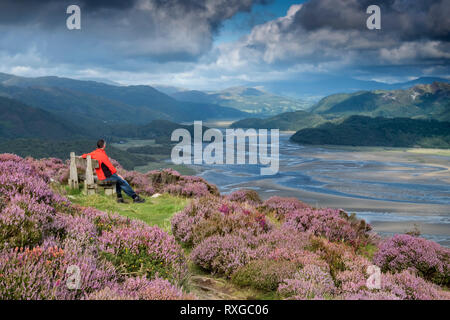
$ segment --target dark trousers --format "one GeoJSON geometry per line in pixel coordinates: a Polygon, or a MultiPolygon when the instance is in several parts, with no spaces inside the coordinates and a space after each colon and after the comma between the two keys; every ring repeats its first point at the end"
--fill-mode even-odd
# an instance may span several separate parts
{"type": "Polygon", "coordinates": [[[116,183],[116,187],[117,197],[122,197],[122,193],[121,192],[122,190],[129,196],[133,198],[136,197],[136,194],[132,188],[128,183],[126,180],[120,178],[116,173],[104,180],[110,182],[114,182],[116,183]]]}

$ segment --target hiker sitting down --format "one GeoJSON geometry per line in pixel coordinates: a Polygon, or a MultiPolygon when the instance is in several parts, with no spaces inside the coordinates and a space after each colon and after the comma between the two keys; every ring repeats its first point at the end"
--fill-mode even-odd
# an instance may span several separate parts
{"type": "Polygon", "coordinates": [[[117,173],[117,169],[113,166],[108,157],[105,151],[106,144],[105,140],[101,139],[97,143],[98,148],[94,151],[88,154],[84,154],[80,157],[85,158],[90,154],[91,158],[97,160],[99,164],[99,168],[95,168],[98,179],[107,182],[115,182],[116,184],[117,202],[124,203],[121,191],[123,190],[128,196],[132,197],[135,203],[142,203],[146,200],[138,196],[132,188],[128,183],[122,176],[117,173]]]}

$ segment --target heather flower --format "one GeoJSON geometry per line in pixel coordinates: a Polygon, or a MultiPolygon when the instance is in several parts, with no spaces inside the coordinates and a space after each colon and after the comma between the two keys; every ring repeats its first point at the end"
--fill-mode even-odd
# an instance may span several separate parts
{"type": "Polygon", "coordinates": [[[165,279],[157,278],[153,280],[148,280],[145,278],[131,278],[127,279],[123,285],[122,290],[128,292],[132,295],[134,294],[135,299],[144,300],[176,300],[193,299],[195,297],[184,294],[181,289],[178,288],[165,279]]]}
{"type": "Polygon", "coordinates": [[[415,272],[420,276],[437,284],[450,285],[450,250],[441,246],[434,242],[425,239],[404,234],[405,235],[397,235],[382,242],[377,253],[374,257],[374,263],[380,267],[383,272],[391,271],[392,272],[399,272],[405,270],[411,270],[415,272]]]}
{"type": "Polygon", "coordinates": [[[135,278],[128,278],[123,284],[114,286],[113,288],[107,287],[99,291],[95,292],[88,297],[89,300],[182,300],[195,299],[195,296],[184,294],[181,289],[176,287],[166,280],[158,278],[153,280],[149,280],[144,277],[137,277],[135,278]]]}
{"type": "Polygon", "coordinates": [[[285,215],[285,220],[284,225],[296,229],[301,232],[308,232],[318,236],[323,236],[332,241],[345,241],[357,247],[363,244],[369,243],[371,238],[369,232],[371,228],[362,221],[358,221],[348,217],[346,213],[340,210],[334,209],[324,209],[304,208],[304,209],[293,211],[285,215]]]}
{"type": "Polygon", "coordinates": [[[81,242],[88,243],[95,241],[97,238],[97,228],[93,221],[89,216],[77,215],[73,216],[68,214],[57,213],[52,225],[56,235],[58,235],[61,237],[67,237],[71,238],[76,239],[81,242]]]}
{"type": "Polygon", "coordinates": [[[165,192],[173,195],[187,197],[200,197],[212,194],[218,194],[217,187],[209,184],[203,179],[199,177],[184,176],[174,170],[169,168],[160,171],[156,170],[150,171],[145,174],[143,174],[136,172],[130,172],[123,170],[123,174],[127,181],[134,187],[137,192],[141,192],[150,195],[157,192],[163,193],[165,192]]]}
{"type": "Polygon", "coordinates": [[[284,283],[280,284],[278,288],[278,293],[284,298],[297,300],[330,298],[336,293],[336,288],[331,276],[328,272],[317,266],[313,265],[307,265],[296,274],[294,278],[285,280],[284,283]]]}
{"type": "Polygon", "coordinates": [[[371,290],[366,288],[362,288],[355,292],[345,292],[342,296],[343,299],[350,300],[450,300],[450,295],[448,292],[441,289],[437,286],[417,276],[409,271],[406,270],[396,274],[388,273],[381,275],[381,288],[371,290]]]}
{"type": "Polygon", "coordinates": [[[86,299],[87,300],[112,300],[136,300],[134,295],[128,292],[123,292],[116,288],[114,288],[106,287],[102,289],[94,292],[89,295],[86,299]]]}
{"type": "Polygon", "coordinates": [[[253,206],[257,206],[262,203],[262,201],[256,191],[247,189],[242,189],[233,192],[226,196],[224,197],[230,201],[234,201],[242,203],[246,202],[251,205],[253,206]]]}
{"type": "Polygon", "coordinates": [[[210,192],[207,185],[203,183],[199,182],[193,182],[191,183],[175,184],[171,184],[166,186],[163,188],[163,192],[165,192],[169,193],[173,195],[188,197],[200,197],[205,196],[210,194],[210,192]]]}
{"type": "Polygon", "coordinates": [[[133,223],[134,224],[140,223],[136,221],[118,214],[113,214],[101,211],[94,208],[85,208],[74,206],[81,212],[82,216],[89,218],[95,225],[97,230],[97,234],[101,234],[104,231],[110,231],[114,227],[125,226],[129,226],[133,223]]]}
{"type": "Polygon", "coordinates": [[[276,228],[267,233],[262,234],[257,237],[254,244],[252,244],[258,257],[262,257],[276,261],[291,261],[303,266],[310,264],[314,264],[328,270],[328,264],[321,258],[320,254],[309,251],[310,243],[310,236],[306,233],[301,233],[294,229],[291,229],[287,227],[282,227],[280,228],[276,228]]]}
{"type": "Polygon", "coordinates": [[[27,195],[35,198],[38,202],[42,202],[49,205],[67,201],[66,199],[54,193],[51,189],[42,175],[39,175],[37,171],[26,161],[21,159],[17,161],[10,160],[8,161],[0,162],[0,193],[9,198],[16,196],[18,194],[27,195]]]}
{"type": "Polygon", "coordinates": [[[156,191],[155,187],[152,184],[150,180],[147,175],[134,171],[130,171],[122,170],[121,173],[122,175],[138,194],[153,195],[156,191]]]}
{"type": "Polygon", "coordinates": [[[310,208],[308,205],[295,198],[285,198],[277,196],[273,196],[267,200],[263,202],[263,203],[259,208],[263,211],[268,214],[273,213],[278,220],[284,220],[285,216],[289,213],[298,210],[306,208],[310,208]]]}
{"type": "Polygon", "coordinates": [[[370,291],[364,290],[366,291],[361,291],[357,293],[347,293],[340,297],[340,299],[347,300],[399,300],[401,299],[397,296],[391,293],[384,291],[370,291]]]}
{"type": "Polygon", "coordinates": [[[141,225],[137,225],[132,223],[131,227],[114,227],[109,231],[104,231],[99,238],[99,248],[104,254],[106,258],[114,263],[116,267],[124,269],[123,272],[128,272],[141,274],[152,278],[158,275],[165,278],[175,281],[181,281],[186,274],[187,268],[181,247],[176,243],[174,238],[159,228],[141,225]]]}
{"type": "Polygon", "coordinates": [[[36,160],[31,158],[24,159],[29,163],[36,172],[38,174],[48,182],[59,181],[63,179],[62,177],[66,174],[69,163],[66,163],[61,160],[56,158],[52,158],[36,160]]]}
{"type": "Polygon", "coordinates": [[[0,162],[9,162],[7,161],[19,162],[23,160],[21,157],[14,154],[4,153],[5,154],[0,154],[0,162]]]}
{"type": "Polygon", "coordinates": [[[242,286],[249,286],[259,290],[268,291],[274,291],[283,280],[288,278],[292,278],[300,268],[298,263],[286,260],[254,260],[234,272],[231,278],[233,283],[242,286]]]}
{"type": "Polygon", "coordinates": [[[230,212],[230,208],[226,205],[228,204],[223,203],[223,205],[222,203],[218,210],[222,213],[226,215],[228,215],[230,212]]]}
{"type": "Polygon", "coordinates": [[[247,247],[246,241],[240,237],[235,235],[226,235],[224,236],[214,236],[207,238],[194,248],[191,254],[191,260],[197,265],[208,271],[229,276],[239,268],[247,264],[250,260],[254,258],[254,253],[249,249],[247,247]]]}
{"type": "Polygon", "coordinates": [[[231,211],[227,214],[219,211],[215,211],[210,215],[208,219],[203,219],[194,225],[192,231],[192,240],[193,244],[199,243],[206,238],[215,235],[220,235],[233,234],[240,235],[244,238],[255,236],[268,231],[271,227],[266,220],[265,217],[256,212],[250,215],[241,213],[243,211],[231,211]]]}
{"type": "Polygon", "coordinates": [[[50,245],[51,242],[47,242],[42,246],[38,246],[31,249],[25,248],[18,248],[0,253],[0,299],[7,299],[21,300],[30,299],[79,299],[93,291],[97,290],[106,285],[113,285],[115,277],[115,272],[112,266],[104,265],[100,264],[91,254],[73,246],[73,243],[62,248],[55,245],[50,245]],[[80,288],[76,290],[70,290],[66,285],[69,276],[66,272],[68,267],[72,265],[79,266],[81,279],[80,284],[80,288]]]}
{"type": "MultiPolygon", "coordinates": [[[[95,293],[105,293],[109,290],[117,287],[124,278],[123,269],[125,262],[125,273],[139,274],[135,267],[142,262],[145,267],[143,272],[153,277],[164,277],[176,282],[184,276],[186,267],[182,250],[173,237],[156,227],[149,227],[145,223],[94,209],[71,204],[68,200],[55,193],[49,185],[69,164],[56,159],[35,160],[30,158],[24,159],[10,155],[0,155],[0,234],[2,247],[0,251],[0,299],[83,299],[95,293]],[[70,275],[66,272],[69,266],[77,266],[80,271],[80,289],[69,290],[66,283],[70,275]]],[[[147,286],[148,290],[141,292],[143,298],[152,299],[178,297],[180,292],[174,287],[170,287],[161,279],[147,286]]]]}
{"type": "Polygon", "coordinates": [[[206,238],[214,235],[237,234],[252,236],[269,231],[272,227],[263,215],[247,204],[243,204],[212,196],[209,196],[194,200],[172,218],[171,222],[172,226],[172,231],[176,239],[187,245],[194,245],[199,243],[206,238]]]}
{"type": "Polygon", "coordinates": [[[383,274],[381,280],[381,290],[390,292],[403,300],[431,300],[440,299],[441,297],[440,289],[436,286],[428,282],[408,271],[404,271],[396,274],[383,274]]]}
{"type": "Polygon", "coordinates": [[[49,232],[51,222],[55,214],[54,209],[45,203],[40,202],[35,198],[27,194],[17,194],[10,198],[9,204],[0,213],[0,238],[2,241],[0,247],[12,247],[38,244],[42,239],[43,235],[49,232]]]}

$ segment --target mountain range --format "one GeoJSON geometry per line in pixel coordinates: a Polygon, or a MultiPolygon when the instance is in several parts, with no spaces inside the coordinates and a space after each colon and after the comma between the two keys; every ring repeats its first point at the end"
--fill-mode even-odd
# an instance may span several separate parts
{"type": "Polygon", "coordinates": [[[398,117],[403,117],[425,119],[435,119],[445,121],[450,121],[450,84],[435,82],[428,85],[417,85],[405,90],[394,90],[390,91],[384,90],[366,91],[362,91],[351,94],[337,94],[329,96],[321,100],[309,110],[310,112],[327,116],[337,117],[356,114],[372,116],[380,116],[389,118],[398,117]]]}
{"type": "Polygon", "coordinates": [[[38,108],[31,107],[18,101],[3,97],[0,97],[0,137],[8,139],[23,138],[35,138],[37,137],[54,140],[55,137],[59,139],[73,139],[81,136],[82,130],[75,125],[64,120],[53,114],[38,108]]]}
{"type": "Polygon", "coordinates": [[[276,128],[287,131],[298,131],[291,137],[292,141],[304,144],[318,144],[406,147],[416,146],[446,148],[450,148],[450,83],[435,82],[431,84],[420,84],[406,89],[363,91],[330,95],[322,99],[307,111],[301,111],[283,113],[270,118],[248,118],[234,122],[230,127],[237,128],[263,128],[272,129],[276,128]]]}
{"type": "Polygon", "coordinates": [[[406,89],[419,84],[430,84],[434,82],[449,83],[449,79],[434,77],[422,77],[405,82],[389,83],[371,80],[361,80],[341,75],[322,77],[311,76],[307,76],[303,79],[283,80],[253,84],[251,85],[258,85],[270,92],[279,95],[302,99],[309,97],[322,97],[338,93],[352,93],[360,91],[387,90],[393,90],[406,89]]]}
{"type": "Polygon", "coordinates": [[[186,101],[198,103],[204,103],[215,104],[234,108],[247,113],[256,114],[263,116],[272,116],[280,113],[306,109],[312,105],[310,101],[285,97],[272,94],[256,87],[244,87],[240,86],[218,91],[210,91],[182,90],[174,91],[173,88],[165,88],[166,92],[179,101],[186,101]]]}
{"type": "Polygon", "coordinates": [[[68,121],[77,123],[86,127],[92,127],[107,123],[123,123],[146,124],[152,120],[161,119],[178,122],[195,120],[218,119],[236,119],[245,117],[247,114],[238,110],[209,103],[201,103],[181,102],[149,86],[144,85],[134,86],[117,86],[94,81],[85,81],[54,77],[26,78],[0,73],[0,95],[52,113],[68,121]]]}
{"type": "Polygon", "coordinates": [[[436,82],[426,85],[416,85],[408,89],[390,90],[361,91],[354,93],[346,93],[336,94],[325,97],[306,111],[289,112],[266,118],[248,118],[233,122],[232,127],[253,128],[278,128],[282,130],[296,131],[301,129],[314,127],[328,121],[339,120],[352,115],[359,115],[390,118],[403,117],[417,119],[433,119],[441,121],[450,121],[450,84],[436,82]]]}
{"type": "Polygon", "coordinates": [[[413,81],[414,86],[404,89],[387,90],[381,89],[333,94],[322,99],[313,105],[303,100],[288,98],[267,92],[260,87],[236,87],[223,90],[206,92],[180,89],[173,87],[153,87],[144,85],[122,86],[116,84],[56,77],[46,77],[30,78],[0,73],[0,137],[8,139],[27,138],[37,138],[49,140],[74,139],[91,139],[99,136],[156,139],[165,136],[164,145],[171,130],[181,126],[176,123],[215,119],[220,120],[238,119],[231,127],[272,128],[293,131],[321,126],[329,122],[339,124],[351,115],[392,118],[432,119],[442,121],[450,121],[450,84],[446,82],[434,82],[430,84],[419,84],[435,78],[422,78],[413,81]]]}

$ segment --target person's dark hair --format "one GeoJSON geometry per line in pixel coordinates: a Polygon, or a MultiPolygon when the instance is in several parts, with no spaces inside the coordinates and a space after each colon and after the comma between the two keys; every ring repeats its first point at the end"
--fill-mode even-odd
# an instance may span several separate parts
{"type": "Polygon", "coordinates": [[[101,139],[97,141],[97,147],[99,148],[103,148],[105,144],[105,140],[103,139],[101,139]]]}

